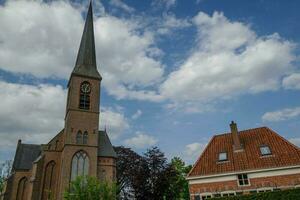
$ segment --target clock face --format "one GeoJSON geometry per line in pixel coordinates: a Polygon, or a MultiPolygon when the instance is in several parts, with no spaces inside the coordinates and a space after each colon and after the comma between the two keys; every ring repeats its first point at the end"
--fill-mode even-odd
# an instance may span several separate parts
{"type": "Polygon", "coordinates": [[[81,87],[81,91],[84,93],[90,93],[91,89],[90,84],[86,82],[82,84],[81,87]]]}

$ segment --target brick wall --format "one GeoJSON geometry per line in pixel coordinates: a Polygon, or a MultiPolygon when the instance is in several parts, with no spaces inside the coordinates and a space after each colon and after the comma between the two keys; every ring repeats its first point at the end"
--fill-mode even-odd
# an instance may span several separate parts
{"type": "Polygon", "coordinates": [[[248,186],[238,186],[238,184],[237,180],[229,181],[217,182],[209,183],[193,184],[189,185],[190,194],[213,193],[219,193],[225,191],[232,191],[255,190],[259,188],[266,188],[270,187],[275,188],[280,187],[284,188],[285,187],[293,187],[300,184],[300,174],[293,174],[291,175],[286,175],[267,177],[257,178],[253,178],[249,179],[250,181],[250,185],[248,186]]]}

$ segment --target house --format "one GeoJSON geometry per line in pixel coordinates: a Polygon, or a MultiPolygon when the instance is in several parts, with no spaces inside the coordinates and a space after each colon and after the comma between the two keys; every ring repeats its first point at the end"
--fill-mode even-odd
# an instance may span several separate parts
{"type": "Polygon", "coordinates": [[[15,156],[12,168],[12,174],[6,182],[5,187],[4,200],[17,200],[54,199],[59,200],[63,198],[63,193],[69,186],[70,182],[78,176],[91,176],[96,177],[100,180],[113,181],[116,176],[116,154],[113,148],[106,131],[99,131],[100,85],[102,78],[97,69],[94,38],[92,4],[90,4],[75,66],[70,76],[68,84],[68,90],[64,128],[46,144],[24,144],[20,139],[18,142],[15,156]]]}
{"type": "Polygon", "coordinates": [[[215,197],[240,195],[245,194],[286,189],[291,188],[300,187],[300,149],[269,128],[265,127],[256,128],[247,130],[239,131],[235,122],[230,123],[231,132],[229,133],[213,136],[209,143],[191,170],[187,177],[189,184],[190,195],[192,200],[200,200],[215,197]]]}

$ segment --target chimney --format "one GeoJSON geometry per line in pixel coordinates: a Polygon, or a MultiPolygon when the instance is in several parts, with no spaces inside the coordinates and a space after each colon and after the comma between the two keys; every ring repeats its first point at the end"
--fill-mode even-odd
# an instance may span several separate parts
{"type": "Polygon", "coordinates": [[[233,138],[234,148],[234,150],[242,150],[242,146],[238,135],[238,130],[237,125],[233,120],[230,125],[232,138],[233,138]]]}

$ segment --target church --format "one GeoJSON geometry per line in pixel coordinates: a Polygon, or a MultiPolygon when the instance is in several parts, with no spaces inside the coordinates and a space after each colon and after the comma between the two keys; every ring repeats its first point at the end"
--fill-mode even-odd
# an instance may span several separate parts
{"type": "Polygon", "coordinates": [[[45,200],[50,198],[59,200],[63,198],[64,191],[68,188],[70,181],[74,180],[77,176],[91,176],[96,177],[100,180],[110,181],[114,181],[116,177],[116,154],[111,143],[106,131],[99,130],[100,87],[102,78],[97,69],[94,38],[92,4],[90,3],[75,66],[72,72],[67,86],[68,90],[64,128],[46,144],[39,145],[33,144],[24,144],[20,139],[18,142],[13,164],[12,169],[12,175],[7,179],[4,197],[5,200],[35,200],[40,199],[45,200]]]}

